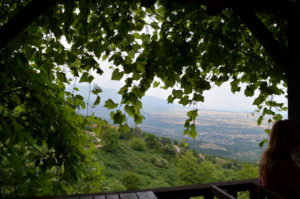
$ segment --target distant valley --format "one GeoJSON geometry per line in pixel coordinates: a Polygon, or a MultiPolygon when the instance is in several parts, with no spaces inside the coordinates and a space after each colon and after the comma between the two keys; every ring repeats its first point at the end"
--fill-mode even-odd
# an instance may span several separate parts
{"type": "Polygon", "coordinates": [[[173,139],[181,139],[185,137],[192,148],[194,148],[201,152],[213,155],[218,155],[235,159],[252,162],[257,162],[263,149],[259,148],[259,144],[266,136],[263,129],[267,126],[261,127],[257,127],[256,120],[254,117],[247,113],[217,111],[211,110],[199,110],[199,116],[196,121],[198,134],[196,138],[192,139],[186,136],[183,136],[184,127],[183,125],[186,118],[185,112],[188,111],[183,108],[179,109],[173,109],[162,113],[160,112],[151,112],[145,113],[146,119],[141,126],[142,129],[146,131],[155,133],[156,135],[169,137],[173,139]]]}
{"type": "MultiPolygon", "coordinates": [[[[140,126],[139,126],[142,130],[153,133],[158,136],[165,136],[173,139],[182,140],[184,137],[191,147],[194,148],[200,152],[250,162],[257,162],[263,149],[259,148],[259,143],[268,136],[264,133],[264,129],[268,127],[265,125],[257,127],[256,118],[245,112],[236,112],[217,110],[199,110],[198,117],[196,122],[198,135],[195,139],[183,135],[184,127],[183,125],[187,117],[186,113],[189,109],[177,104],[168,104],[167,101],[156,97],[148,96],[143,97],[143,106],[142,113],[146,118],[140,126]]],[[[100,94],[101,102],[99,106],[89,108],[89,115],[93,112],[98,116],[111,122],[109,115],[110,111],[112,111],[102,107],[106,99],[111,99],[118,103],[121,99],[116,90],[108,89],[103,89],[103,93],[100,94]]],[[[88,92],[86,87],[80,87],[80,93],[86,98],[88,92]]],[[[95,96],[91,95],[90,100],[91,105],[95,99],[95,96]]],[[[131,126],[136,126],[130,119],[128,122],[131,126]]],[[[86,114],[86,110],[81,110],[81,114],[86,114]]]]}

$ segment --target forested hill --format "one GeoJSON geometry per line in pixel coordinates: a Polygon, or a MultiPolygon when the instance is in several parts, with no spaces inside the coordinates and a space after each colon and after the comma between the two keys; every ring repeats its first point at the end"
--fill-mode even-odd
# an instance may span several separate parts
{"type": "Polygon", "coordinates": [[[230,159],[203,154],[191,149],[182,141],[172,140],[165,137],[158,137],[150,133],[143,132],[138,128],[131,128],[129,132],[125,133],[119,132],[117,128],[113,127],[102,121],[94,125],[88,131],[95,137],[94,141],[98,149],[96,151],[94,155],[98,163],[103,168],[102,173],[104,177],[102,182],[104,191],[113,191],[131,189],[137,189],[157,187],[164,187],[189,184],[204,183],[220,181],[228,181],[241,179],[254,178],[258,177],[257,166],[230,159]]]}

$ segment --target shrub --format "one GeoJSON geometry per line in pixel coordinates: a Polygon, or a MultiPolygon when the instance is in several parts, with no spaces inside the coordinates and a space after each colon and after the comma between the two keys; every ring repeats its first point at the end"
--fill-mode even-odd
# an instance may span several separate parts
{"type": "Polygon", "coordinates": [[[171,144],[172,142],[170,138],[165,137],[161,137],[161,142],[164,144],[171,144]]]}
{"type": "Polygon", "coordinates": [[[122,191],[126,190],[126,188],[119,180],[115,179],[109,179],[105,184],[108,189],[108,191],[122,191]]]}
{"type": "Polygon", "coordinates": [[[124,173],[121,180],[124,186],[129,190],[131,190],[138,189],[141,182],[141,179],[139,175],[133,172],[127,172],[125,173],[124,173]]]}
{"type": "Polygon", "coordinates": [[[167,144],[162,147],[163,152],[169,155],[175,156],[176,154],[176,150],[173,145],[167,144]]]}
{"type": "Polygon", "coordinates": [[[166,182],[165,181],[162,177],[159,177],[157,178],[151,182],[152,183],[148,186],[152,188],[163,187],[169,187],[170,185],[166,182]]]}
{"type": "Polygon", "coordinates": [[[145,134],[145,140],[148,147],[154,149],[159,149],[160,145],[159,138],[152,134],[145,134]]]}
{"type": "Polygon", "coordinates": [[[108,125],[102,127],[99,133],[99,136],[101,140],[100,142],[104,150],[109,151],[111,152],[116,150],[118,146],[119,137],[119,133],[118,130],[108,125]]]}
{"type": "Polygon", "coordinates": [[[135,137],[136,132],[135,128],[129,127],[131,128],[127,131],[120,131],[120,139],[125,139],[126,140],[131,139],[134,135],[135,137]]]}
{"type": "Polygon", "coordinates": [[[154,165],[159,167],[166,168],[168,167],[168,161],[163,158],[153,157],[152,156],[151,161],[154,165]]]}
{"type": "Polygon", "coordinates": [[[143,151],[145,149],[146,145],[145,141],[143,140],[145,139],[139,138],[133,138],[133,139],[129,141],[129,146],[133,149],[139,151],[143,151]]]}
{"type": "Polygon", "coordinates": [[[142,136],[143,133],[141,129],[137,127],[129,129],[131,130],[133,135],[136,136],[142,136]]]}
{"type": "Polygon", "coordinates": [[[120,131],[120,134],[119,139],[127,140],[131,138],[131,136],[129,132],[130,131],[120,131]]]}
{"type": "Polygon", "coordinates": [[[175,145],[179,145],[179,141],[177,140],[173,140],[173,142],[175,145]]]}

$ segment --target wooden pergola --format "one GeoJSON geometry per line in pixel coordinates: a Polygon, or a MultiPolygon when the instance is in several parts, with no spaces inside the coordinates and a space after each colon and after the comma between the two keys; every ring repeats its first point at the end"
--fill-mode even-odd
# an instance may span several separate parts
{"type": "MultiPolygon", "coordinates": [[[[236,0],[187,0],[183,1],[177,0],[170,0],[182,3],[190,3],[207,6],[207,11],[209,15],[214,15],[226,9],[231,9],[238,14],[245,24],[266,50],[274,61],[280,68],[288,83],[288,118],[300,119],[300,94],[298,86],[300,87],[300,0],[296,0],[292,1],[288,0],[246,0],[242,1],[236,0]],[[288,27],[287,33],[288,37],[288,49],[283,48],[268,29],[256,15],[256,13],[264,13],[274,15],[287,23],[288,27]]],[[[236,198],[237,192],[248,190],[251,198],[263,198],[267,196],[271,198],[281,198],[266,190],[260,186],[257,179],[231,182],[200,185],[195,185],[162,189],[143,190],[138,192],[146,192],[149,194],[143,198],[189,198],[193,196],[203,196],[206,198],[212,198],[216,196],[220,198],[236,198]]],[[[59,0],[33,0],[27,6],[13,17],[5,24],[0,29],[0,49],[3,48],[40,16],[50,8],[56,5],[59,0]]],[[[55,197],[45,197],[48,198],[87,198],[92,199],[109,198],[109,195],[118,195],[114,198],[122,198],[121,196],[133,194],[138,198],[137,192],[123,192],[125,193],[111,193],[78,195],[55,197]]],[[[154,4],[157,0],[141,0],[142,5],[147,7],[154,4]]]]}

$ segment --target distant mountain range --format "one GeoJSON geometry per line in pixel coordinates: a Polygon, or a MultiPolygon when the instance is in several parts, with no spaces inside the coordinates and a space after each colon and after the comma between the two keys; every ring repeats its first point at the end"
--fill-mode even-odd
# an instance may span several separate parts
{"type": "MultiPolygon", "coordinates": [[[[101,98],[101,101],[99,105],[95,107],[92,106],[95,100],[96,100],[96,96],[95,95],[91,93],[89,100],[89,114],[90,114],[95,111],[95,115],[101,117],[105,119],[110,119],[109,114],[111,110],[107,110],[106,108],[102,108],[106,100],[111,99],[116,103],[119,103],[121,100],[121,96],[119,95],[117,90],[105,88],[101,88],[102,92],[98,94],[101,98]]],[[[175,103],[173,104],[168,104],[167,100],[162,99],[152,96],[144,96],[142,99],[143,107],[141,111],[144,113],[151,112],[164,112],[169,111],[173,109],[183,108],[186,109],[184,107],[180,105],[175,103]]],[[[80,91],[75,91],[76,94],[80,94],[84,97],[85,101],[87,101],[89,92],[89,86],[82,85],[78,85],[76,86],[79,90],[80,91]]],[[[80,110],[79,112],[83,114],[86,114],[86,110],[80,110]]],[[[70,87],[66,90],[72,90],[72,87],[70,87]]],[[[93,88],[91,85],[91,89],[93,88]]]]}

